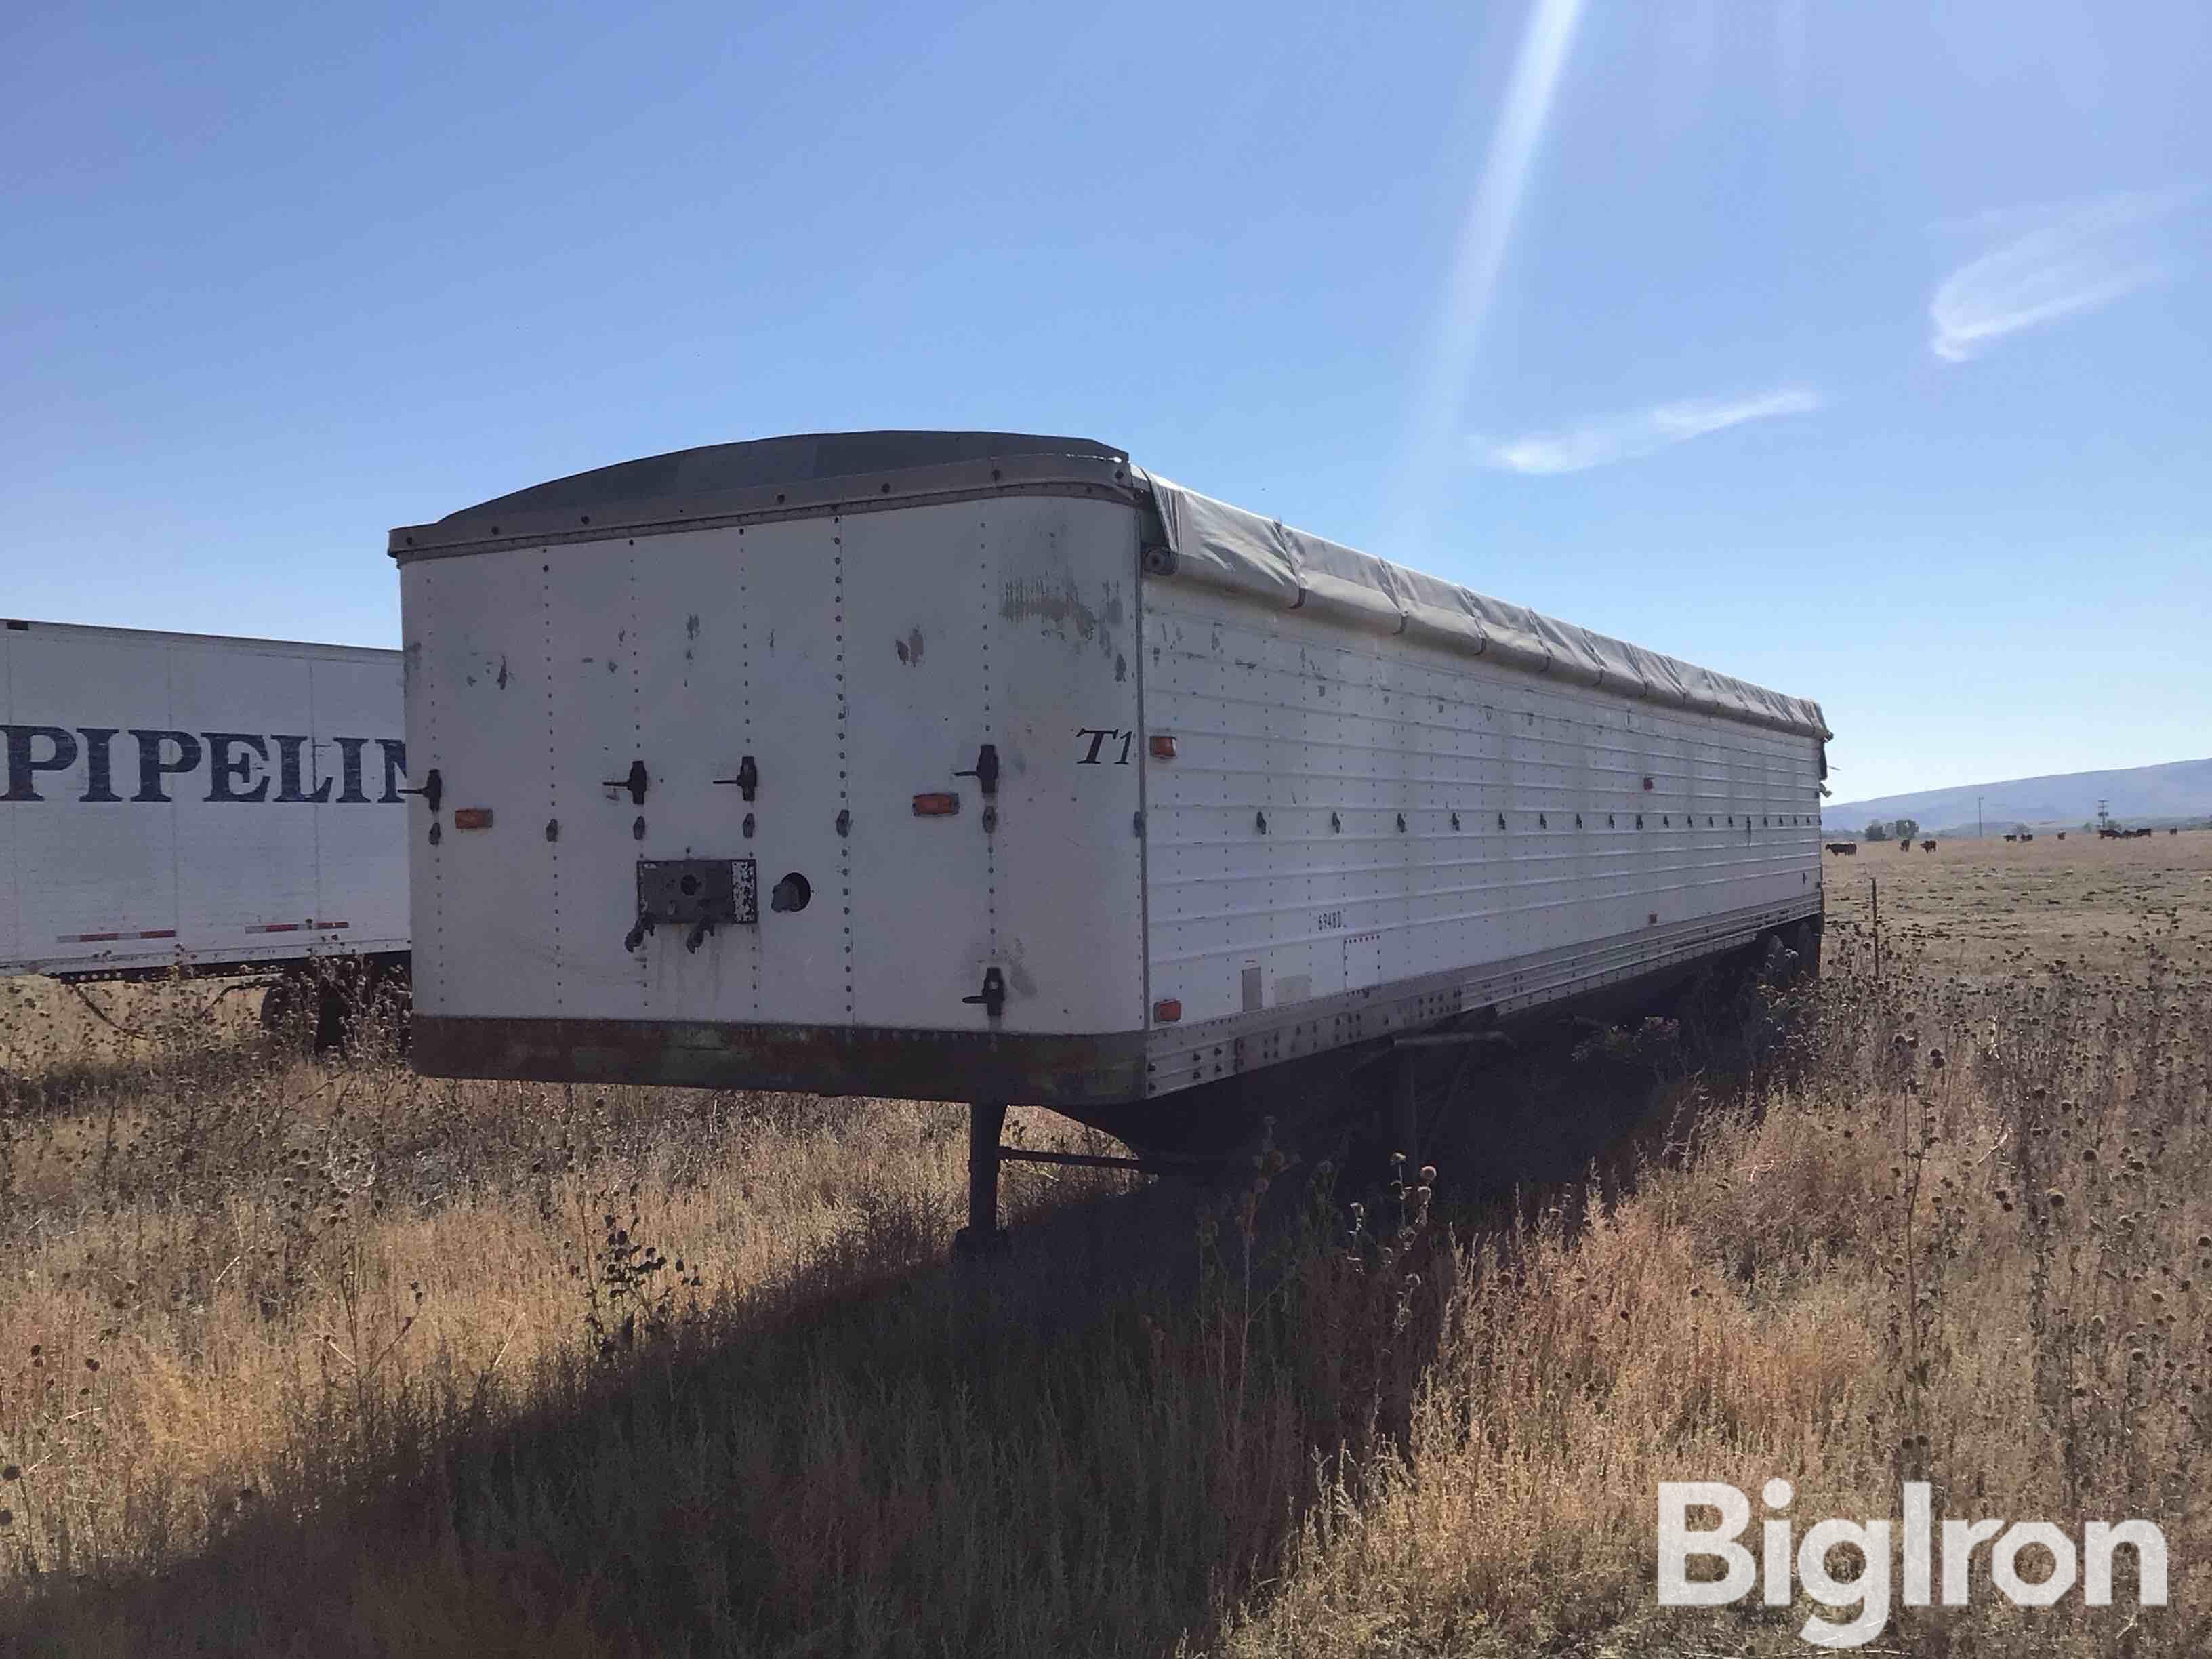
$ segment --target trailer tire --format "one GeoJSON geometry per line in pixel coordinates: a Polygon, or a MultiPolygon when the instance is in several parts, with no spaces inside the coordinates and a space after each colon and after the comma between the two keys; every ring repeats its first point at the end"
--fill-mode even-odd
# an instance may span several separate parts
{"type": "Polygon", "coordinates": [[[1820,956],[1824,930],[1824,916],[1814,915],[1804,919],[1796,925],[1796,945],[1799,958],[1799,975],[1805,980],[1817,980],[1820,971],[1820,956]]]}
{"type": "Polygon", "coordinates": [[[405,961],[369,959],[366,961],[325,961],[284,969],[264,993],[258,1019],[263,1032],[280,1041],[295,1040],[302,1052],[343,1056],[356,1048],[365,1028],[374,1023],[389,1031],[393,1046],[403,1053],[408,1046],[410,985],[405,961]]]}
{"type": "Polygon", "coordinates": [[[289,978],[281,978],[264,988],[258,1012],[258,1022],[262,1031],[272,1036],[280,1036],[285,1031],[297,1007],[296,991],[289,978]]]}
{"type": "Polygon", "coordinates": [[[349,1045],[356,1000],[347,987],[326,982],[319,988],[314,1002],[313,1048],[317,1054],[343,1054],[349,1045]]]}
{"type": "Polygon", "coordinates": [[[258,1017],[261,1030],[282,1047],[304,1054],[316,1051],[320,1046],[322,1019],[319,988],[289,969],[264,989],[258,1017]]]}

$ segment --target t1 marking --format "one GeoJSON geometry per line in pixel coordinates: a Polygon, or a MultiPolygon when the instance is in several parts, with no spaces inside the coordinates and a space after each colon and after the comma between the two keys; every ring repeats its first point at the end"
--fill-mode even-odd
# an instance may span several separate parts
{"type": "Polygon", "coordinates": [[[1077,733],[1079,738],[1090,738],[1087,750],[1077,763],[1080,765],[1102,765],[1101,754],[1103,744],[1111,740],[1119,739],[1119,757],[1112,764],[1128,765],[1135,732],[1115,729],[1079,728],[1077,733]]]}

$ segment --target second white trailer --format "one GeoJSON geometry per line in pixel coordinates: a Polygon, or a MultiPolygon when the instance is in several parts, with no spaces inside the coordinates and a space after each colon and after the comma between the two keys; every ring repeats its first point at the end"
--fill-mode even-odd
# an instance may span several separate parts
{"type": "Polygon", "coordinates": [[[264,971],[325,957],[355,959],[379,971],[403,972],[408,951],[400,654],[397,651],[5,619],[0,632],[0,974],[38,973],[76,980],[264,971]]]}
{"type": "Polygon", "coordinates": [[[1818,708],[1504,604],[1182,489],[1092,441],[988,434],[876,432],[716,446],[599,469],[392,532],[404,605],[408,752],[424,791],[410,811],[417,1066],[439,1075],[640,1081],[1043,1103],[1115,1127],[1202,1084],[1462,1016],[1498,1018],[1686,968],[1781,931],[1810,943],[1821,910],[1820,799],[1826,729],[1818,708]]]}

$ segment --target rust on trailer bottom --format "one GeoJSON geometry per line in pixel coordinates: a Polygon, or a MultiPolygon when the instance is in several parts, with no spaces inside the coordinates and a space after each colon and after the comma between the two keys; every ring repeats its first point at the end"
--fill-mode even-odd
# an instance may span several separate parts
{"type": "Polygon", "coordinates": [[[1143,1033],[1012,1035],[887,1028],[644,1020],[416,1016],[412,1054],[416,1070],[432,1076],[601,1084],[650,1084],[957,1101],[997,1098],[1061,1109],[1137,1101],[1145,1097],[1146,1062],[1143,1033]]]}

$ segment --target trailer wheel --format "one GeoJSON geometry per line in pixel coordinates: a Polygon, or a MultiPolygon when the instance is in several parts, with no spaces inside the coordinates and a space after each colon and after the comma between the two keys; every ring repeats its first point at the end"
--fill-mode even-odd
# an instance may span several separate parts
{"type": "Polygon", "coordinates": [[[1808,918],[1775,930],[1762,939],[1759,977],[1779,989],[1789,989],[1818,976],[1821,930],[1818,919],[1808,918]]]}
{"type": "Polygon", "coordinates": [[[408,985],[404,967],[346,963],[288,969],[264,991],[258,1019],[263,1031],[280,1040],[295,1042],[304,1053],[343,1055],[357,1048],[363,1030],[374,1023],[390,1030],[395,1047],[406,1047],[408,985]]]}
{"type": "Polygon", "coordinates": [[[258,1020],[263,1031],[273,1036],[283,1035],[298,1009],[296,989],[289,977],[277,980],[264,988],[258,1020]]]}
{"type": "Polygon", "coordinates": [[[343,1053],[348,1048],[356,1000],[344,986],[327,982],[320,987],[314,1000],[315,1013],[313,1046],[316,1054],[343,1053]]]}
{"type": "Polygon", "coordinates": [[[304,1054],[319,1050],[322,1045],[323,1015],[319,988],[288,969],[264,990],[258,1017],[262,1031],[284,1047],[304,1054]]]}
{"type": "Polygon", "coordinates": [[[1818,915],[1805,918],[1796,925],[1796,941],[1795,945],[1799,958],[1798,969],[1802,977],[1810,980],[1819,978],[1820,970],[1820,956],[1824,931],[1824,917],[1818,915]]]}
{"type": "Polygon", "coordinates": [[[344,961],[326,966],[317,975],[315,985],[318,999],[317,1051],[345,1056],[388,1045],[394,1052],[406,1052],[410,1033],[411,982],[406,962],[374,957],[344,961]]]}

